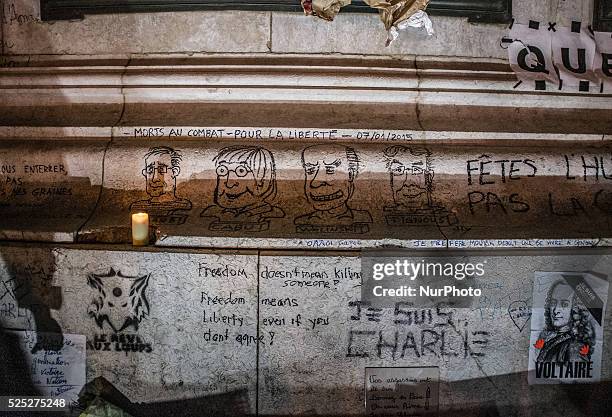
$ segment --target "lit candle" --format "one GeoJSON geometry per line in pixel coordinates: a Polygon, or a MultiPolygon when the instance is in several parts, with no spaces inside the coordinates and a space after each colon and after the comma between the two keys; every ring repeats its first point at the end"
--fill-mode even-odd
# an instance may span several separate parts
{"type": "Polygon", "coordinates": [[[133,245],[137,246],[141,246],[149,244],[149,217],[147,213],[136,213],[132,215],[132,233],[133,245]]]}

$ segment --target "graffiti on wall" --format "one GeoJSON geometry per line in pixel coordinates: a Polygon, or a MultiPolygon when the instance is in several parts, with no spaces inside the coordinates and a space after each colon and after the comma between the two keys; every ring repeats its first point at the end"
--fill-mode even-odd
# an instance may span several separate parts
{"type": "MultiPolygon", "coordinates": [[[[612,213],[612,160],[608,145],[571,146],[559,152],[550,147],[532,145],[512,148],[506,145],[495,145],[485,153],[474,145],[444,145],[409,142],[398,143],[340,142],[287,144],[264,139],[260,142],[220,143],[211,147],[193,139],[151,144],[138,141],[134,147],[136,158],[127,143],[108,149],[104,166],[104,189],[96,207],[97,194],[92,197],[93,215],[78,214],[87,224],[79,230],[85,240],[102,235],[98,242],[123,239],[117,226],[129,226],[128,210],[148,212],[151,223],[169,243],[174,237],[218,236],[260,238],[298,238],[292,245],[302,245],[305,238],[334,239],[337,248],[341,239],[393,239],[410,241],[437,239],[452,240],[496,238],[503,239],[550,238],[589,238],[610,230],[607,217],[612,213]],[[501,221],[508,221],[507,227],[499,228],[501,221]],[[541,220],[555,222],[554,226],[541,220]]],[[[11,190],[27,187],[26,168],[7,159],[1,165],[0,179],[8,191],[0,199],[14,207],[21,207],[20,199],[11,190]]],[[[67,173],[72,156],[47,165],[27,164],[27,173],[36,172],[41,178],[53,175],[65,182],[77,181],[67,173]]],[[[64,199],[69,203],[76,202],[75,190],[64,199]]]]}
{"type": "Polygon", "coordinates": [[[346,146],[333,144],[334,145],[314,145],[302,150],[302,164],[305,176],[304,181],[304,194],[313,211],[299,216],[294,219],[297,233],[356,233],[361,234],[369,232],[372,218],[369,211],[352,208],[349,203],[355,192],[355,181],[359,173],[360,165],[360,158],[354,148],[346,146]]]}
{"type": "Polygon", "coordinates": [[[440,304],[435,308],[420,309],[412,307],[410,302],[396,302],[392,316],[385,314],[384,309],[369,307],[367,303],[352,300],[349,305],[353,310],[350,320],[354,322],[360,322],[363,326],[352,326],[349,331],[346,357],[355,357],[389,358],[395,360],[410,357],[417,358],[431,356],[439,358],[448,357],[477,358],[485,355],[489,346],[490,332],[485,330],[473,329],[468,321],[456,319],[454,310],[440,304]]]}
{"type": "Polygon", "coordinates": [[[513,323],[521,333],[524,328],[531,317],[532,313],[531,308],[526,301],[521,300],[517,300],[512,302],[508,307],[508,313],[513,323]]]}
{"type": "Polygon", "coordinates": [[[144,167],[141,172],[145,179],[148,198],[133,202],[130,207],[131,212],[140,211],[149,213],[152,224],[184,224],[188,215],[182,211],[192,210],[192,201],[177,196],[177,178],[181,171],[180,165],[182,160],[182,155],[180,151],[167,146],[151,147],[144,157],[144,167]]]}
{"type": "Polygon", "coordinates": [[[141,336],[136,333],[142,320],[150,314],[150,307],[147,299],[146,292],[151,274],[140,276],[126,276],[112,267],[108,272],[103,274],[90,273],[87,278],[87,284],[93,290],[94,295],[88,309],[88,315],[92,318],[99,329],[108,333],[96,334],[93,343],[88,341],[88,348],[98,350],[112,350],[130,352],[150,352],[152,349],[150,344],[144,342],[141,336]],[[129,328],[135,333],[126,333],[129,328]]]}
{"type": "Polygon", "coordinates": [[[256,146],[234,146],[221,149],[214,159],[216,176],[216,184],[214,196],[214,204],[206,207],[199,216],[213,220],[209,224],[209,230],[213,231],[244,232],[259,232],[269,230],[271,220],[284,217],[285,213],[281,208],[272,204],[277,192],[276,173],[276,168],[273,154],[267,149],[256,146]]]}
{"type": "Polygon", "coordinates": [[[435,175],[431,160],[432,153],[429,149],[421,147],[409,147],[401,145],[397,145],[385,149],[386,166],[389,172],[391,193],[393,198],[393,203],[384,207],[385,218],[388,226],[425,226],[436,225],[441,227],[455,225],[458,221],[456,215],[440,205],[435,203],[433,197],[435,175]]]}

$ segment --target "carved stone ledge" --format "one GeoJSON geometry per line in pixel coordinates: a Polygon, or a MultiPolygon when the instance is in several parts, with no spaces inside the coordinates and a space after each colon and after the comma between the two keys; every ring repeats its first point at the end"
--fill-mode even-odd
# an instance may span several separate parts
{"type": "Polygon", "coordinates": [[[416,130],[575,133],[612,134],[612,101],[609,95],[522,91],[515,90],[516,79],[506,63],[500,60],[440,59],[429,57],[405,57],[401,59],[349,57],[203,55],[191,57],[171,56],[98,57],[32,57],[27,65],[0,69],[0,124],[41,126],[200,125],[407,129],[416,130]]]}

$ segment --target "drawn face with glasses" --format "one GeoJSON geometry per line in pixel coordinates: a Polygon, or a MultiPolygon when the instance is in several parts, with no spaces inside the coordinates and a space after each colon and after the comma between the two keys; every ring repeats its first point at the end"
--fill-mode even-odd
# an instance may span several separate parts
{"type": "Polygon", "coordinates": [[[388,166],[390,172],[391,184],[395,205],[411,208],[427,206],[429,204],[428,191],[428,182],[431,181],[432,173],[427,171],[427,158],[425,154],[421,155],[413,155],[408,148],[397,153],[390,162],[388,166]]]}
{"type": "Polygon", "coordinates": [[[142,171],[143,176],[146,178],[146,191],[149,196],[154,197],[159,197],[165,194],[173,194],[176,184],[176,175],[177,177],[181,169],[177,166],[172,167],[170,155],[156,155],[145,160],[145,167],[142,171]]]}
{"type": "Polygon", "coordinates": [[[219,206],[226,208],[242,208],[260,202],[260,191],[254,174],[248,165],[243,162],[235,162],[219,161],[216,168],[217,181],[216,192],[216,201],[219,206]]]}

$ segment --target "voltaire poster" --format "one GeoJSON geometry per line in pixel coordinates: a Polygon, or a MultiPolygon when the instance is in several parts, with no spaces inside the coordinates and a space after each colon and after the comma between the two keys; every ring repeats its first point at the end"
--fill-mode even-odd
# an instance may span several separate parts
{"type": "Polygon", "coordinates": [[[608,291],[608,283],[606,277],[586,272],[536,272],[534,281],[528,375],[529,384],[589,383],[600,381],[602,359],[604,318],[608,291]]]}

